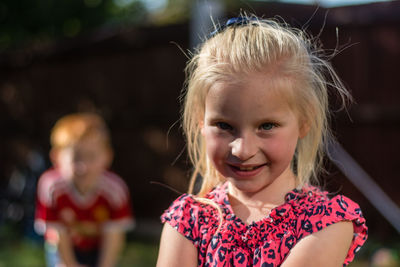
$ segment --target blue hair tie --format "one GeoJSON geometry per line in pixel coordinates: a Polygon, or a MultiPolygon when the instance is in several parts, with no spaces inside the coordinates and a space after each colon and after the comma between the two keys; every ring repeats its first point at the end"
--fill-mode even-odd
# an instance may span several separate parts
{"type": "Polygon", "coordinates": [[[212,32],[209,35],[210,38],[223,31],[227,28],[229,27],[233,27],[246,25],[250,24],[257,25],[256,23],[251,23],[258,21],[258,18],[254,17],[249,17],[251,18],[245,17],[236,17],[228,19],[224,25],[217,26],[217,28],[212,32]]]}

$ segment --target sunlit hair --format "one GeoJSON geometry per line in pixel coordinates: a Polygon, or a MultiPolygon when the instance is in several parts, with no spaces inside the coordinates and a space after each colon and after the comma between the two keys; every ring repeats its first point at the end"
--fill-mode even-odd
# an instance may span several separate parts
{"type": "Polygon", "coordinates": [[[234,82],[236,78],[249,73],[273,73],[276,84],[286,83],[283,93],[286,97],[290,106],[298,117],[300,123],[305,123],[309,128],[307,135],[299,140],[292,163],[292,170],[297,176],[297,183],[299,188],[306,184],[318,182],[317,177],[323,169],[322,162],[326,146],[332,137],[329,125],[328,91],[337,92],[344,105],[351,97],[328,61],[329,56],[315,44],[315,40],[300,30],[291,28],[286,24],[271,20],[259,19],[242,15],[250,20],[247,24],[230,26],[206,40],[193,55],[186,68],[186,81],[183,96],[183,127],[187,140],[187,145],[189,156],[194,168],[188,193],[193,193],[196,178],[202,176],[200,192],[196,192],[199,197],[203,196],[219,183],[224,181],[224,177],[219,174],[206,155],[205,142],[201,133],[201,123],[204,119],[206,95],[213,84],[220,82],[234,82]]]}
{"type": "Polygon", "coordinates": [[[92,139],[97,139],[103,143],[107,147],[105,148],[111,149],[110,138],[108,129],[103,119],[98,115],[94,113],[76,113],[67,115],[58,120],[54,126],[51,132],[50,141],[53,149],[62,149],[74,145],[79,142],[83,140],[92,139]]]}

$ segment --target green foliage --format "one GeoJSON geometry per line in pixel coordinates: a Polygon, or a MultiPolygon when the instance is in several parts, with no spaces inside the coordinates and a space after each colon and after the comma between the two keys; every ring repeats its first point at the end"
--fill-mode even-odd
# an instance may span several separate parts
{"type": "Polygon", "coordinates": [[[152,241],[144,241],[134,240],[130,242],[129,241],[121,258],[120,265],[118,266],[125,267],[133,266],[138,267],[144,267],[155,266],[156,264],[158,252],[158,242],[152,241]]]}
{"type": "Polygon", "coordinates": [[[0,51],[20,46],[26,43],[40,44],[61,38],[70,38],[102,26],[109,25],[119,25],[122,23],[137,23],[142,20],[146,16],[146,12],[142,2],[135,0],[0,0],[0,51]]]}
{"type": "Polygon", "coordinates": [[[186,20],[188,20],[191,12],[191,7],[194,1],[182,0],[169,0],[165,8],[159,15],[158,21],[162,24],[174,22],[186,20]]]}
{"type": "MultiPolygon", "coordinates": [[[[145,6],[152,1],[162,3],[164,0],[0,0],[0,53],[6,50],[29,46],[34,47],[45,47],[47,44],[59,39],[72,38],[79,36],[101,27],[121,27],[127,25],[135,25],[149,23],[157,25],[162,25],[174,23],[179,23],[190,20],[192,6],[196,1],[186,0],[165,0],[164,7],[157,10],[152,10],[151,15],[145,6]]],[[[198,1],[219,1],[229,9],[234,9],[240,5],[247,6],[249,1],[237,0],[195,0],[198,1]]]]}
{"type": "MultiPolygon", "coordinates": [[[[45,259],[43,242],[38,240],[34,241],[28,238],[24,238],[22,233],[20,233],[20,228],[14,224],[4,223],[0,225],[0,267],[7,267],[11,266],[22,267],[41,267],[45,266],[45,259]]],[[[157,258],[159,238],[137,235],[128,238],[127,242],[120,259],[119,267],[130,267],[128,266],[142,267],[155,266],[157,258]]]]}
{"type": "MultiPolygon", "coordinates": [[[[6,246],[3,246],[0,252],[0,267],[18,266],[19,267],[40,267],[45,266],[44,253],[42,245],[37,243],[33,243],[29,241],[15,240],[6,246]]],[[[139,267],[146,267],[155,266],[157,258],[158,248],[158,244],[155,242],[131,240],[133,241],[128,242],[122,255],[119,266],[124,267],[132,266],[139,267]]]]}
{"type": "MultiPolygon", "coordinates": [[[[42,244],[23,239],[16,233],[15,229],[3,225],[0,229],[0,240],[2,241],[0,247],[0,267],[12,266],[25,267],[38,267],[45,266],[44,257],[44,253],[42,244]]],[[[132,266],[139,267],[148,267],[156,265],[158,250],[158,238],[137,236],[129,238],[121,257],[119,266],[124,267],[132,266]]],[[[399,251],[400,253],[400,243],[396,241],[383,244],[384,243],[371,238],[356,256],[354,261],[348,267],[366,267],[371,266],[371,260],[377,251],[384,248],[392,253],[392,258],[394,261],[392,265],[378,265],[381,266],[400,266],[399,251]]]]}
{"type": "Polygon", "coordinates": [[[45,266],[44,255],[42,247],[37,244],[30,242],[13,242],[5,249],[3,248],[0,252],[0,267],[12,266],[29,267],[40,267],[45,266]]]}

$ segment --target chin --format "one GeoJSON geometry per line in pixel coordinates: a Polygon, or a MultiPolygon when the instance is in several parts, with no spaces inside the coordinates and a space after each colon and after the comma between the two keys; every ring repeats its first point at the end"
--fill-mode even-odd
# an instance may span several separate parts
{"type": "Polygon", "coordinates": [[[266,182],[252,181],[251,179],[247,180],[240,180],[232,178],[227,178],[227,179],[236,189],[246,193],[256,193],[262,190],[270,185],[272,183],[266,182]]]}

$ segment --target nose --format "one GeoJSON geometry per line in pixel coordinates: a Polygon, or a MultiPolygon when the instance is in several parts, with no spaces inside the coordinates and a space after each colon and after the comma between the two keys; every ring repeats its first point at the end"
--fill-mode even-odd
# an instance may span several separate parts
{"type": "Polygon", "coordinates": [[[79,162],[75,162],[74,167],[74,173],[79,176],[81,176],[85,174],[86,174],[87,170],[87,165],[82,161],[77,161],[79,162]]]}
{"type": "Polygon", "coordinates": [[[257,146],[255,140],[251,136],[247,135],[245,136],[241,136],[236,138],[231,144],[231,151],[232,155],[243,161],[244,161],[253,157],[257,152],[257,146]]]}

